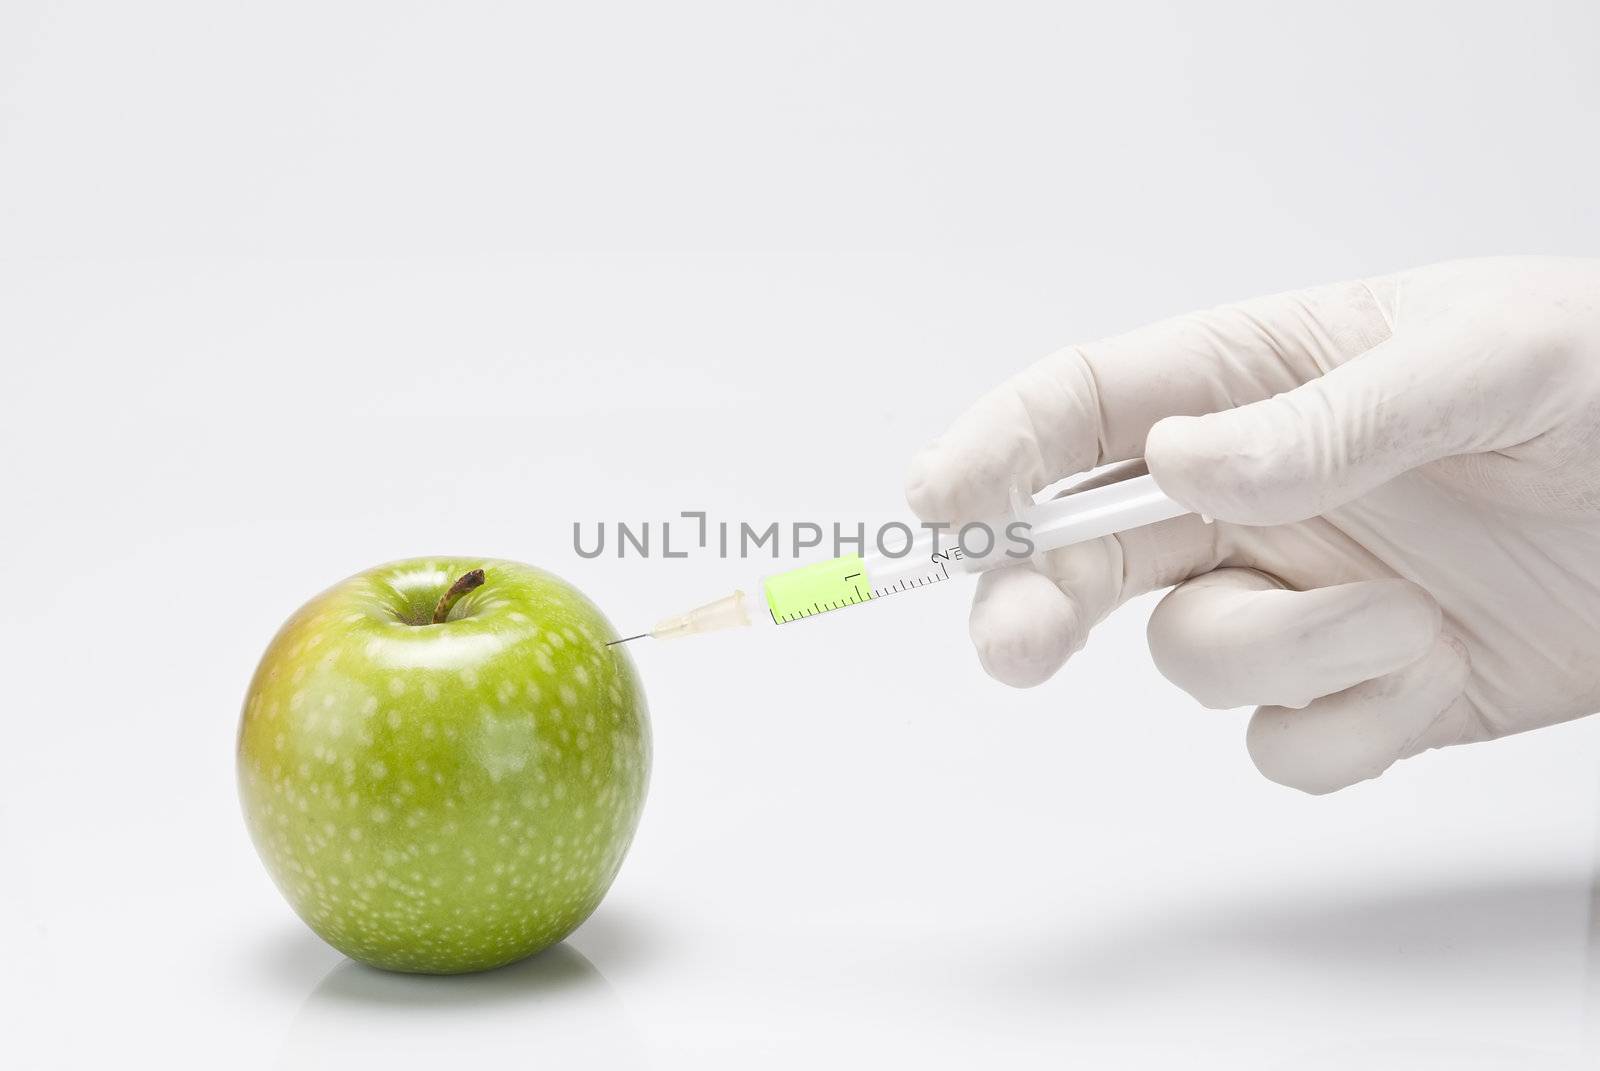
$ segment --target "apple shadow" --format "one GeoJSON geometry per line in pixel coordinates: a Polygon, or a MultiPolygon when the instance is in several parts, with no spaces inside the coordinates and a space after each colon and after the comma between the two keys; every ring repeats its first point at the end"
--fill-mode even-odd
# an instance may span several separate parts
{"type": "Polygon", "coordinates": [[[331,969],[346,961],[343,955],[324,942],[302,924],[297,922],[282,926],[261,941],[249,957],[251,967],[263,978],[286,992],[305,993],[308,987],[326,976],[331,969]]]}
{"type": "Polygon", "coordinates": [[[670,938],[653,917],[648,919],[624,907],[604,904],[565,941],[576,948],[609,977],[618,977],[656,960],[669,951],[670,938]]]}
{"type": "Polygon", "coordinates": [[[413,1010],[424,1009],[447,1009],[457,1006],[481,1008],[496,1002],[535,1002],[586,991],[612,996],[607,980],[582,953],[563,942],[517,962],[488,971],[454,975],[409,974],[382,970],[346,958],[329,970],[307,998],[307,1005],[324,1007],[359,1006],[413,1010]]]}
{"type": "Polygon", "coordinates": [[[602,1061],[594,1066],[627,1067],[642,1063],[638,1034],[608,981],[583,954],[564,942],[525,959],[491,971],[454,975],[405,974],[380,970],[345,958],[326,973],[307,996],[283,1036],[278,1065],[296,1068],[367,1066],[437,1068],[466,1054],[483,1059],[526,1059],[529,1053],[542,1053],[559,1065],[587,1066],[589,1056],[602,1061]]]}

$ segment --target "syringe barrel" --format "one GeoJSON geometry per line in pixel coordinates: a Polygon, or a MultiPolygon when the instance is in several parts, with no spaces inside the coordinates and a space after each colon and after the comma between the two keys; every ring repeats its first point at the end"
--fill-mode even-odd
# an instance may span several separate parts
{"type": "Polygon", "coordinates": [[[1143,475],[1128,480],[1085,490],[1035,504],[1027,511],[1031,537],[1039,550],[1055,549],[1180,516],[1189,511],[1163,493],[1151,475],[1143,475]]]}
{"type": "Polygon", "coordinates": [[[1149,474],[1039,502],[1021,505],[1015,514],[985,520],[986,533],[971,533],[964,540],[959,525],[934,533],[924,529],[905,555],[895,558],[872,554],[865,559],[875,585],[879,578],[924,571],[935,551],[951,554],[946,566],[950,572],[978,572],[1026,561],[1032,554],[1059,548],[1184,515],[1188,511],[1163,493],[1149,474]],[[1026,529],[1014,526],[1024,522],[1026,529]]]}
{"type": "Polygon", "coordinates": [[[786,623],[904,591],[929,586],[961,573],[975,572],[1026,561],[1031,555],[1175,517],[1187,511],[1162,493],[1151,476],[1143,476],[1037,503],[1018,493],[1015,513],[986,522],[989,532],[969,532],[963,541],[961,528],[921,529],[903,554],[846,555],[768,575],[752,587],[659,623],[649,635],[670,638],[760,623],[786,623]]]}

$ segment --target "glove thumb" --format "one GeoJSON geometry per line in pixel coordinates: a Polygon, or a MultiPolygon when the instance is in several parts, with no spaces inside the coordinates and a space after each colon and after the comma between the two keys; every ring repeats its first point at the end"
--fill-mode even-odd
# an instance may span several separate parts
{"type": "Polygon", "coordinates": [[[1525,405],[1518,396],[1535,396],[1527,384],[1541,380],[1539,362],[1523,362],[1516,378],[1505,372],[1520,363],[1497,359],[1498,333],[1443,325],[1392,338],[1297,388],[1253,404],[1197,417],[1169,417],[1153,425],[1146,442],[1146,462],[1162,490],[1185,506],[1208,517],[1249,525],[1289,524],[1324,513],[1413,468],[1444,457],[1522,441],[1543,416],[1536,401],[1525,405]]]}

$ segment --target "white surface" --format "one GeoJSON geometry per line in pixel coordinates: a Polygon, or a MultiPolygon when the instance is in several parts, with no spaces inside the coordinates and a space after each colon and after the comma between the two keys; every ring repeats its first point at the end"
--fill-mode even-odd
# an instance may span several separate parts
{"type": "Polygon", "coordinates": [[[245,679],[278,621],[320,586],[378,560],[449,550],[520,557],[564,572],[627,628],[720,592],[752,563],[578,560],[572,521],[658,518],[696,507],[730,519],[894,520],[905,459],[981,388],[1046,349],[1201,304],[1469,253],[1596,251],[1600,84],[1587,55],[1600,26],[1592,6],[1124,6],[692,6],[50,4],[13,0],[0,9],[0,379],[7,693],[0,761],[0,1063],[11,1066],[460,1066],[489,1059],[541,1066],[1031,1065],[1269,1068],[1590,1066],[1600,1023],[1600,954],[1592,935],[1600,724],[1585,722],[1414,761],[1378,782],[1316,800],[1262,782],[1243,753],[1243,714],[1199,711],[1150,669],[1141,630],[1148,599],[1119,613],[1053,684],[1018,694],[985,680],[966,646],[963,597],[883,605],[777,632],[637,651],[655,715],[656,775],[637,844],[609,900],[564,949],[496,975],[444,981],[384,977],[344,963],[294,919],[255,860],[236,810],[231,749],[245,679]],[[838,657],[868,627],[899,641],[901,672],[868,672],[838,657]],[[707,416],[749,448],[719,456],[707,416]]]}

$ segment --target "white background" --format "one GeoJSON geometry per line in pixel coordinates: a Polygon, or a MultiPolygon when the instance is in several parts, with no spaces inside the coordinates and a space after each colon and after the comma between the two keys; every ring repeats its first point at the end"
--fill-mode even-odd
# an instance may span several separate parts
{"type": "Polygon", "coordinates": [[[985,386],[1051,348],[1206,304],[1467,254],[1600,252],[1598,14],[1593,4],[991,4],[3,3],[0,7],[0,584],[0,1065],[51,1066],[1019,1066],[1294,1068],[1590,1066],[1600,1049],[1600,940],[1591,917],[1600,808],[1600,725],[1581,723],[1408,763],[1378,782],[1311,799],[1259,779],[1241,745],[1245,712],[1205,712],[1154,674],[1143,646],[1148,599],[1117,614],[1056,681],[1017,693],[984,679],[966,643],[964,594],[948,589],[769,634],[635,650],[654,712],[656,775],[636,845],[608,901],[566,945],[502,973],[450,980],[386,976],[345,962],[294,918],[256,861],[237,811],[231,762],[238,705],[253,664],[280,620],[328,582],[391,557],[458,552],[527,559],[573,579],[626,630],[745,582],[760,563],[578,559],[572,521],[658,519],[700,507],[717,519],[896,520],[906,459],[985,386]]]}

